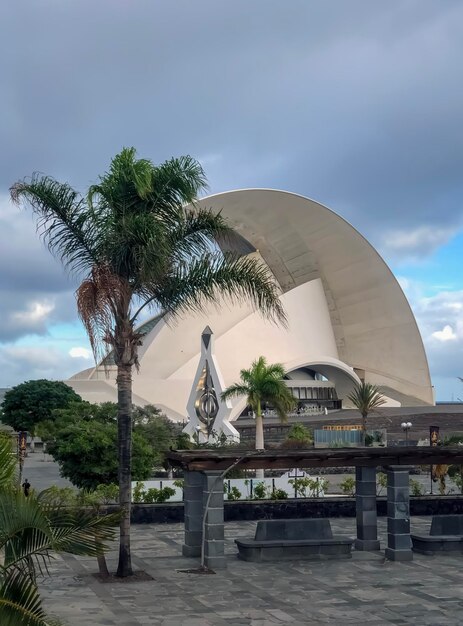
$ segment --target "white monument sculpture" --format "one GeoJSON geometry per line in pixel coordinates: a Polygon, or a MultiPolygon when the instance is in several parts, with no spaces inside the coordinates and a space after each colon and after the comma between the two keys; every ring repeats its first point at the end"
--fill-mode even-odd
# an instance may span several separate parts
{"type": "Polygon", "coordinates": [[[221,394],[224,388],[223,380],[216,363],[213,353],[213,332],[207,325],[201,336],[201,354],[200,359],[187,405],[187,413],[189,420],[183,431],[198,443],[211,443],[221,441],[225,436],[228,441],[239,442],[240,437],[238,432],[229,421],[232,405],[227,401],[221,400],[221,394]]]}

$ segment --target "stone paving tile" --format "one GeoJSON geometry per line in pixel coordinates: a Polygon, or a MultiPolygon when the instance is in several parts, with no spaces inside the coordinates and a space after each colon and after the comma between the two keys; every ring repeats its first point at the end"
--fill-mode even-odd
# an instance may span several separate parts
{"type": "MultiPolygon", "coordinates": [[[[69,626],[271,626],[276,624],[296,626],[333,624],[340,625],[405,626],[412,623],[427,626],[454,626],[462,623],[463,601],[463,579],[460,556],[428,557],[417,555],[412,563],[392,563],[385,560],[383,553],[354,553],[352,560],[314,562],[304,561],[259,564],[240,561],[236,558],[235,537],[253,536],[255,522],[238,522],[226,524],[227,569],[212,576],[179,573],[181,569],[191,568],[195,562],[181,557],[183,530],[182,525],[150,525],[133,527],[132,553],[135,567],[146,571],[154,577],[154,582],[101,584],[90,575],[96,568],[95,560],[67,555],[54,560],[50,568],[50,577],[40,583],[47,610],[60,618],[69,626]]],[[[332,520],[333,533],[355,536],[355,520],[350,519],[332,520]]],[[[425,531],[429,526],[429,518],[414,518],[411,526],[416,530],[425,531]]],[[[109,569],[115,569],[118,554],[115,548],[108,556],[109,569]]],[[[383,548],[386,528],[386,521],[380,518],[378,526],[383,548]]]]}

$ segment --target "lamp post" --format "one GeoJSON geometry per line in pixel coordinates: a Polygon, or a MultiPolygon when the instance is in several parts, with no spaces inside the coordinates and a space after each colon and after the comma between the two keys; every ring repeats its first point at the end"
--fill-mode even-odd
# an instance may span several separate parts
{"type": "Polygon", "coordinates": [[[402,422],[401,425],[401,427],[405,433],[406,441],[406,445],[408,445],[408,433],[412,426],[412,423],[410,422],[402,422]]]}

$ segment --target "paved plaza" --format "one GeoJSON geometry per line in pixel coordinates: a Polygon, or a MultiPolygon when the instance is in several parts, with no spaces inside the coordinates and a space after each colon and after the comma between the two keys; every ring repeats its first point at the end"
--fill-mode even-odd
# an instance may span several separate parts
{"type": "MultiPolygon", "coordinates": [[[[177,570],[193,567],[197,561],[181,557],[183,525],[133,525],[133,559],[135,568],[144,570],[155,578],[149,582],[102,584],[90,574],[96,571],[95,559],[57,556],[50,569],[51,577],[40,583],[48,611],[58,616],[69,626],[244,626],[336,624],[408,625],[456,625],[462,623],[463,591],[462,556],[429,557],[415,555],[412,563],[395,563],[384,560],[383,553],[354,552],[352,560],[336,561],[303,561],[258,564],[238,561],[234,538],[254,535],[255,522],[236,522],[225,525],[228,567],[214,575],[184,574],[177,570]]],[[[355,519],[332,520],[333,532],[355,536],[355,519]]],[[[427,532],[431,518],[412,518],[413,531],[427,532]]],[[[384,547],[386,518],[379,518],[379,533],[384,547]]],[[[109,554],[110,569],[115,569],[117,554],[115,550],[109,554]]]]}

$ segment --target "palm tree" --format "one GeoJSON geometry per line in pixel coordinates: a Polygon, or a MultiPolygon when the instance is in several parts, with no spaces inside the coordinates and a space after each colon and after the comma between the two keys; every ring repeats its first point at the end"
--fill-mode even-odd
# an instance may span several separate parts
{"type": "Polygon", "coordinates": [[[220,303],[222,297],[227,296],[234,302],[249,301],[265,316],[281,321],[285,320],[278,289],[267,267],[253,257],[240,257],[222,253],[216,243],[232,236],[234,232],[221,215],[194,206],[197,196],[206,187],[206,179],[200,164],[189,156],[174,158],[158,166],[145,159],[136,159],[136,150],[126,148],[113,158],[108,172],[82,196],[65,183],[61,183],[49,177],[35,174],[31,179],[18,182],[11,189],[12,200],[19,204],[28,203],[39,217],[39,231],[50,249],[69,270],[84,278],[76,293],[78,312],[86,328],[97,363],[110,348],[117,368],[119,481],[121,513],[118,576],[132,575],[130,549],[132,369],[138,366],[138,349],[144,336],[135,331],[136,322],[145,307],[151,307],[169,317],[192,311],[203,311],[207,305],[220,303]]]}
{"type": "Polygon", "coordinates": [[[37,585],[37,573],[47,568],[51,552],[66,552],[78,555],[90,555],[97,556],[107,549],[107,543],[114,538],[115,516],[97,517],[88,512],[75,510],[71,512],[58,507],[45,505],[32,493],[26,498],[20,490],[14,486],[16,467],[16,458],[11,452],[11,442],[3,436],[0,440],[0,622],[1,626],[51,626],[59,623],[56,620],[49,618],[43,609],[37,585]]]}
{"type": "MultiPolygon", "coordinates": [[[[244,369],[240,371],[240,382],[229,386],[222,394],[222,400],[242,396],[247,396],[247,403],[254,411],[256,423],[256,441],[255,446],[257,450],[264,449],[264,442],[262,404],[267,403],[273,407],[282,421],[286,421],[288,412],[296,405],[294,397],[284,381],[285,371],[283,365],[278,363],[268,365],[265,357],[262,356],[252,363],[250,369],[244,369]]],[[[263,470],[255,473],[258,477],[263,478],[263,470]]]]}
{"type": "Polygon", "coordinates": [[[362,416],[362,440],[363,446],[365,446],[367,419],[368,414],[378,407],[384,404],[385,400],[381,394],[377,386],[363,381],[361,383],[356,385],[354,389],[348,396],[348,398],[359,411],[362,416]]]}

